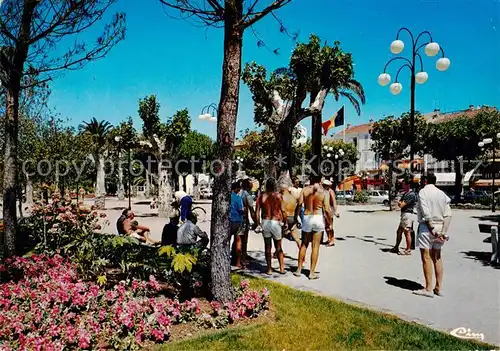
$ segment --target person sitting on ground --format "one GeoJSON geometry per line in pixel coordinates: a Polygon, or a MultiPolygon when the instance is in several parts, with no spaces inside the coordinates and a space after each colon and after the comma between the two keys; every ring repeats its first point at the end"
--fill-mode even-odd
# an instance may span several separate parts
{"type": "Polygon", "coordinates": [[[139,225],[139,224],[135,219],[134,221],[135,215],[131,210],[128,210],[126,219],[123,222],[123,227],[125,234],[135,238],[142,242],[149,244],[156,244],[159,242],[151,239],[150,234],[150,230],[148,227],[139,225]]]}
{"type": "Polygon", "coordinates": [[[280,193],[276,192],[276,182],[273,178],[269,178],[266,182],[266,191],[257,199],[256,210],[256,221],[258,225],[260,225],[261,209],[262,211],[262,231],[265,247],[265,254],[267,266],[267,270],[266,274],[271,275],[272,273],[272,259],[271,252],[273,240],[279,263],[280,273],[285,275],[284,264],[284,256],[282,248],[282,236],[283,228],[287,228],[287,219],[282,197],[280,193]]]}
{"type": "Polygon", "coordinates": [[[124,228],[124,222],[127,218],[130,210],[129,209],[125,209],[122,213],[118,219],[116,224],[117,230],[119,235],[125,235],[127,234],[124,228]]]}
{"type": "Polygon", "coordinates": [[[204,248],[208,246],[209,240],[207,233],[202,231],[196,224],[197,222],[197,218],[195,214],[191,212],[189,212],[186,219],[186,222],[179,227],[177,233],[177,246],[184,247],[191,247],[204,248]]]}
{"type": "Polygon", "coordinates": [[[187,221],[186,220],[188,213],[191,213],[192,209],[192,205],[193,201],[192,197],[183,191],[178,191],[174,194],[176,201],[177,201],[180,212],[180,218],[181,222],[187,221]]]}
{"type": "Polygon", "coordinates": [[[177,244],[177,234],[179,227],[179,215],[178,211],[173,211],[170,215],[170,219],[169,223],[164,226],[162,233],[161,246],[165,246],[167,245],[176,246],[177,244]]]}

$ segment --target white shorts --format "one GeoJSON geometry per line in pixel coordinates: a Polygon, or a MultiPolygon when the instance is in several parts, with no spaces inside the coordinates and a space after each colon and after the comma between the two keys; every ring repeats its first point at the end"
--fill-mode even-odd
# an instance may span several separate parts
{"type": "Polygon", "coordinates": [[[262,229],[263,237],[266,238],[272,238],[276,240],[281,240],[282,238],[282,227],[280,222],[281,221],[264,219],[263,221],[262,219],[262,229]]]}
{"type": "MultiPolygon", "coordinates": [[[[428,228],[424,223],[420,223],[418,229],[416,241],[419,248],[422,249],[441,249],[444,243],[440,241],[438,241],[436,237],[432,234],[430,232],[428,228]]],[[[441,225],[436,225],[435,228],[438,233],[441,229],[441,225]]]]}
{"type": "Polygon", "coordinates": [[[413,228],[413,222],[415,221],[416,217],[414,214],[410,213],[402,212],[401,214],[399,226],[405,229],[412,228],[413,228]]]}
{"type": "Polygon", "coordinates": [[[304,223],[302,223],[302,231],[306,233],[319,232],[323,232],[325,229],[325,227],[323,215],[319,214],[317,215],[304,215],[304,223]]]}

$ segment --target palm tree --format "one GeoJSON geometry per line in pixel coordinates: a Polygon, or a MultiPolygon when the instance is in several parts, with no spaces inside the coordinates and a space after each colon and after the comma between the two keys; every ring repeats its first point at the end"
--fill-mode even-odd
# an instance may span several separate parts
{"type": "Polygon", "coordinates": [[[105,186],[105,170],[104,159],[106,150],[108,133],[113,126],[107,121],[99,121],[94,117],[88,122],[83,122],[79,127],[81,134],[88,134],[92,140],[91,152],[96,162],[97,169],[96,190],[96,200],[95,205],[100,209],[105,209],[105,197],[106,193],[105,186]]]}

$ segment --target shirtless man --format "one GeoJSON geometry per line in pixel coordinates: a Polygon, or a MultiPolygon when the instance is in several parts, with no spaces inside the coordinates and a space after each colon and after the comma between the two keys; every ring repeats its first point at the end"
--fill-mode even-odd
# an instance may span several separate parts
{"type": "Polygon", "coordinates": [[[272,267],[271,262],[272,258],[271,254],[272,244],[271,239],[273,239],[275,248],[279,262],[280,270],[280,274],[285,274],[284,265],[284,257],[281,240],[282,240],[282,222],[285,229],[287,224],[286,213],[284,208],[281,194],[275,192],[276,186],[276,182],[273,178],[269,178],[266,182],[266,191],[259,196],[256,205],[256,224],[261,225],[261,209],[262,211],[262,230],[265,246],[265,254],[267,265],[267,274],[272,275],[272,267]]]}
{"type": "Polygon", "coordinates": [[[311,262],[309,278],[311,280],[319,278],[315,273],[315,269],[317,264],[321,240],[325,229],[323,212],[324,210],[327,230],[331,230],[331,213],[328,194],[321,185],[321,177],[316,175],[311,175],[311,184],[304,188],[299,199],[299,207],[303,204],[305,208],[304,215],[304,222],[302,225],[302,241],[299,254],[297,271],[293,275],[300,277],[308,245],[312,242],[312,247],[311,262]]]}
{"type": "Polygon", "coordinates": [[[135,219],[135,214],[129,209],[123,222],[123,227],[125,234],[135,238],[142,242],[150,244],[157,244],[158,242],[150,238],[150,230],[148,227],[139,225],[135,219]]]}
{"type": "MultiPolygon", "coordinates": [[[[338,218],[339,216],[338,212],[337,211],[337,206],[335,194],[331,187],[332,186],[332,182],[328,180],[324,180],[323,183],[324,190],[328,192],[329,196],[329,203],[333,211],[333,215],[338,218]]],[[[335,241],[333,223],[333,217],[332,219],[331,225],[331,229],[327,230],[328,240],[326,246],[335,246],[335,241]]]]}
{"type": "Polygon", "coordinates": [[[298,199],[291,193],[287,184],[280,184],[280,192],[282,196],[283,200],[283,204],[285,211],[287,219],[287,228],[288,226],[287,234],[291,234],[291,235],[300,250],[301,243],[297,226],[298,204],[298,199]]]}

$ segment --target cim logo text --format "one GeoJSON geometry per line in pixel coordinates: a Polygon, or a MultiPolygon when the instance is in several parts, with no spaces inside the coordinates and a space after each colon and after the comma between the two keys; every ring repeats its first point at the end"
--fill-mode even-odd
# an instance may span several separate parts
{"type": "Polygon", "coordinates": [[[463,339],[470,339],[484,341],[484,334],[482,333],[476,333],[472,332],[470,328],[460,327],[458,327],[450,332],[450,334],[456,337],[463,339]]]}

